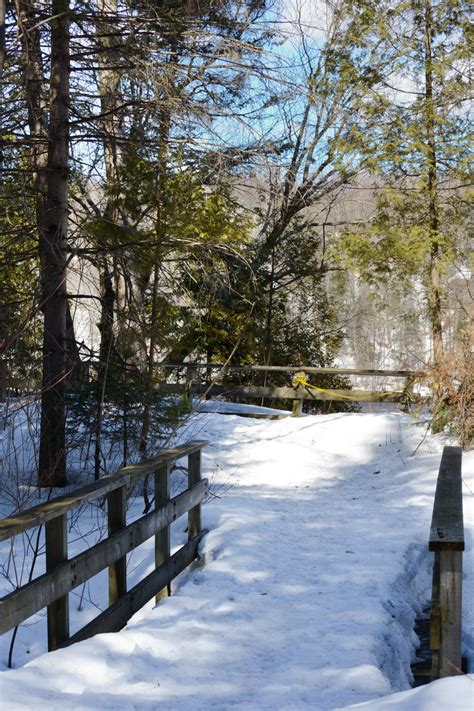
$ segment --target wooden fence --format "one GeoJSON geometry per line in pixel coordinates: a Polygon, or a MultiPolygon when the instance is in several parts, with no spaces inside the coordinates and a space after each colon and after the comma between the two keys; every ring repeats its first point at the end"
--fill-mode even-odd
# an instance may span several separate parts
{"type": "Polygon", "coordinates": [[[229,398],[248,399],[293,400],[293,415],[298,416],[302,414],[304,400],[332,401],[381,402],[401,403],[407,405],[417,400],[413,393],[414,381],[423,373],[406,370],[390,370],[331,368],[304,366],[296,367],[255,365],[243,366],[191,363],[169,364],[156,364],[157,368],[176,370],[185,369],[185,383],[180,384],[164,383],[158,386],[157,391],[163,394],[178,394],[216,396],[225,396],[229,398]],[[316,376],[326,374],[345,376],[354,376],[405,379],[404,387],[393,391],[354,390],[330,388],[326,389],[301,385],[294,387],[282,387],[247,385],[224,385],[213,382],[209,375],[212,370],[217,370],[219,374],[228,371],[263,372],[277,372],[307,376],[311,375],[316,376]],[[207,371],[207,382],[203,384],[199,371],[207,371]]]}
{"type": "Polygon", "coordinates": [[[0,521],[0,541],[11,538],[34,527],[45,525],[46,572],[0,600],[0,635],[6,632],[47,606],[48,646],[49,651],[90,637],[98,633],[117,631],[147,602],[155,596],[157,600],[168,594],[170,582],[197,557],[198,544],[201,536],[201,503],[208,492],[208,481],[201,478],[201,450],[208,443],[204,441],[192,441],[176,448],[163,451],[153,458],[136,465],[130,466],[70,493],[0,521]],[[72,558],[68,558],[67,515],[74,508],[103,497],[107,500],[108,538],[72,558]],[[109,607],[74,635],[70,636],[68,594],[72,590],[108,567],[109,607]],[[126,511],[127,489],[151,473],[154,477],[155,503],[154,510],[126,526],[126,511]],[[127,592],[126,554],[155,535],[155,570],[127,592]],[[170,475],[172,463],[184,456],[188,456],[188,489],[170,499],[170,475]],[[175,553],[170,556],[170,524],[188,511],[188,542],[175,553]]]}
{"type": "Polygon", "coordinates": [[[432,518],[429,545],[429,550],[434,552],[432,595],[430,618],[430,647],[432,651],[432,664],[431,679],[462,674],[461,642],[462,622],[462,557],[464,549],[464,535],[462,502],[461,447],[446,446],[443,451],[438,478],[432,518]]]}
{"type": "MultiPolygon", "coordinates": [[[[158,600],[168,595],[170,582],[195,559],[201,534],[201,504],[208,491],[208,481],[201,478],[201,450],[208,442],[192,441],[176,448],[167,450],[139,464],[130,466],[70,493],[0,521],[0,542],[35,527],[45,525],[46,572],[0,600],[0,634],[9,631],[43,608],[47,606],[48,647],[50,651],[90,637],[98,633],[117,631],[147,602],[154,597],[158,600]],[[107,500],[108,538],[72,558],[68,558],[67,513],[75,508],[103,497],[107,500]],[[74,635],[70,636],[68,593],[107,567],[109,574],[109,607],[74,635]],[[127,488],[150,474],[154,475],[155,501],[154,510],[126,526],[126,508],[127,488]],[[155,535],[155,570],[127,592],[126,554],[155,535]],[[170,499],[170,475],[172,463],[184,456],[188,456],[188,489],[170,499]],[[175,553],[170,556],[170,524],[188,511],[188,542],[175,553]]],[[[430,623],[430,645],[432,652],[432,679],[461,674],[462,555],[464,548],[464,537],[462,504],[461,447],[446,446],[443,451],[436,489],[428,550],[435,552],[433,575],[430,623]]]]}
{"type": "Polygon", "coordinates": [[[155,368],[172,369],[215,370],[222,371],[230,370],[252,372],[273,372],[296,373],[302,371],[312,374],[358,375],[365,376],[413,378],[421,375],[421,371],[403,370],[358,369],[333,367],[293,366],[257,365],[238,365],[207,363],[186,362],[182,363],[155,363],[155,368]]]}
{"type": "MultiPolygon", "coordinates": [[[[351,400],[355,402],[388,402],[408,405],[419,400],[413,393],[413,386],[417,378],[423,375],[421,371],[365,369],[302,366],[246,365],[237,365],[206,363],[155,363],[156,371],[185,371],[184,383],[171,383],[161,382],[155,390],[163,395],[178,394],[190,396],[203,394],[207,397],[222,396],[232,399],[275,400],[293,400],[293,416],[301,415],[304,400],[333,401],[351,400]],[[324,390],[302,386],[294,387],[276,387],[264,385],[226,385],[216,382],[224,372],[232,371],[271,373],[286,373],[290,375],[300,373],[310,376],[329,375],[388,378],[404,379],[404,388],[386,392],[370,390],[329,388],[324,390]],[[217,371],[215,378],[211,377],[213,371],[217,371]],[[205,377],[198,374],[205,370],[205,377]]],[[[10,394],[17,395],[39,392],[40,382],[26,381],[10,382],[8,390],[10,394]]],[[[86,383],[91,377],[91,362],[83,362],[81,377],[86,383]]]]}

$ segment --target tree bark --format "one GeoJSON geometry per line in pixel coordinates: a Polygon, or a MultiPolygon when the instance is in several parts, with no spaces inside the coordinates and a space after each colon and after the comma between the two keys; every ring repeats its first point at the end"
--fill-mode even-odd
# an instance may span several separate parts
{"type": "Polygon", "coordinates": [[[3,76],[3,70],[6,54],[6,41],[5,30],[6,8],[6,0],[0,0],[0,80],[3,76]]]}
{"type": "Polygon", "coordinates": [[[44,317],[42,399],[41,404],[41,431],[38,478],[38,486],[62,486],[66,485],[65,404],[67,299],[66,294],[67,231],[68,227],[68,169],[69,121],[69,0],[53,0],[51,26],[51,70],[49,103],[50,109],[47,178],[47,193],[44,229],[40,231],[40,248],[42,295],[42,308],[44,317]]]}
{"type": "Polygon", "coordinates": [[[165,182],[163,178],[166,168],[166,157],[168,146],[171,121],[168,109],[163,109],[160,113],[160,138],[158,168],[158,201],[156,211],[156,240],[153,271],[152,297],[149,339],[149,348],[147,356],[146,384],[144,390],[145,400],[143,409],[140,445],[140,451],[142,455],[146,455],[150,424],[150,402],[153,390],[154,361],[157,341],[158,323],[158,293],[160,270],[160,249],[165,229],[162,217],[162,207],[165,195],[165,182]]]}
{"type": "Polygon", "coordinates": [[[105,255],[99,268],[101,300],[101,312],[99,325],[100,339],[97,388],[97,399],[94,429],[95,437],[94,460],[94,479],[100,479],[102,453],[101,440],[104,401],[109,361],[114,347],[114,316],[115,294],[113,286],[113,277],[107,257],[105,255]]]}
{"type": "Polygon", "coordinates": [[[74,325],[74,322],[69,303],[67,303],[66,314],[66,361],[67,381],[77,381],[82,379],[84,371],[82,366],[78,344],[76,340],[74,325]]]}
{"type": "Polygon", "coordinates": [[[437,198],[437,160],[433,90],[432,47],[432,15],[431,0],[425,0],[425,115],[428,155],[428,173],[427,177],[429,233],[430,238],[429,295],[429,308],[433,346],[433,357],[435,367],[440,364],[443,354],[440,276],[440,251],[438,239],[439,220],[437,198]]]}
{"type": "Polygon", "coordinates": [[[15,5],[22,55],[22,68],[28,115],[28,124],[32,142],[33,186],[34,190],[42,295],[41,301],[44,318],[42,394],[41,401],[41,422],[38,486],[62,486],[66,483],[65,468],[65,405],[64,392],[66,332],[66,255],[68,176],[69,66],[69,25],[67,0],[53,0],[51,8],[51,73],[48,98],[42,57],[40,32],[34,2],[30,0],[16,0],[15,5]]]}
{"type": "MultiPolygon", "coordinates": [[[[120,88],[120,76],[115,69],[111,68],[113,47],[117,40],[114,30],[114,19],[117,14],[117,0],[97,0],[97,42],[100,49],[99,55],[98,88],[101,108],[105,172],[107,181],[112,182],[117,179],[117,172],[121,159],[119,140],[120,129],[117,111],[120,88]]],[[[102,426],[109,362],[115,348],[115,322],[117,298],[117,276],[113,261],[105,254],[99,267],[100,280],[101,310],[99,326],[100,338],[95,425],[94,478],[99,479],[101,471],[102,449],[102,426]]],[[[112,224],[117,221],[117,213],[113,198],[106,203],[105,216],[112,224]]]]}
{"type": "MultiPolygon", "coordinates": [[[[271,255],[271,263],[270,280],[268,294],[268,299],[265,330],[263,348],[263,363],[270,366],[271,360],[272,348],[273,344],[272,337],[273,308],[274,304],[275,274],[276,258],[276,246],[273,244],[271,255]]],[[[263,378],[263,385],[266,386],[268,378],[268,371],[265,371],[263,378]]],[[[262,397],[261,402],[261,406],[264,406],[266,398],[262,397]]]]}

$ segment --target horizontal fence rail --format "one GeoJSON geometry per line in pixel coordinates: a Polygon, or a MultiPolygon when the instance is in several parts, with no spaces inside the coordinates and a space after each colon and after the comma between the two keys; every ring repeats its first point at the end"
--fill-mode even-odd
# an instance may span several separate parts
{"type": "Polygon", "coordinates": [[[243,399],[259,399],[263,405],[264,400],[292,400],[292,416],[302,416],[304,401],[324,401],[341,402],[345,401],[362,402],[383,402],[400,403],[408,410],[410,405],[420,400],[419,396],[413,394],[414,383],[422,372],[407,370],[387,370],[315,367],[310,366],[232,365],[208,363],[155,363],[157,369],[185,371],[185,383],[163,383],[157,386],[157,392],[163,395],[172,394],[181,394],[191,399],[193,395],[218,396],[243,399]],[[405,383],[403,388],[387,391],[322,388],[308,382],[307,376],[312,375],[316,376],[327,374],[346,376],[383,377],[404,379],[405,383]],[[226,371],[286,373],[293,377],[292,387],[274,387],[266,385],[229,385],[214,382],[226,371]],[[213,370],[219,371],[215,376],[210,375],[213,370]],[[205,375],[200,375],[200,371],[206,371],[205,375]]]}
{"type": "Polygon", "coordinates": [[[462,475],[461,471],[462,447],[446,446],[443,451],[436,488],[429,543],[429,550],[434,552],[432,594],[430,618],[430,647],[432,651],[432,679],[462,674],[461,640],[462,630],[462,559],[464,548],[464,535],[462,493],[462,475]]]}
{"type": "MultiPolygon", "coordinates": [[[[181,394],[190,398],[194,395],[205,395],[206,397],[223,396],[242,399],[275,400],[289,399],[293,401],[293,416],[302,415],[303,402],[308,400],[340,402],[346,400],[358,402],[385,402],[400,403],[408,409],[409,405],[419,401],[420,397],[412,393],[415,381],[425,374],[421,371],[402,369],[394,369],[390,370],[329,367],[263,365],[256,364],[240,365],[192,362],[170,363],[158,362],[153,365],[157,371],[184,371],[184,383],[173,384],[164,382],[158,385],[157,392],[162,395],[181,394]],[[276,387],[252,385],[237,385],[227,386],[214,382],[227,372],[258,373],[272,373],[303,374],[313,376],[330,375],[404,379],[405,383],[403,388],[387,392],[372,390],[345,390],[333,388],[324,391],[314,386],[308,388],[276,387]]],[[[90,368],[95,365],[95,360],[82,363],[81,380],[90,380],[91,376],[90,368]]],[[[19,395],[22,387],[14,389],[13,384],[9,389],[12,394],[16,389],[19,395]]]]}
{"type": "Polygon", "coordinates": [[[11,538],[34,527],[45,524],[46,560],[46,572],[0,600],[0,635],[15,627],[43,608],[47,606],[48,636],[48,647],[50,651],[102,632],[118,631],[147,602],[155,596],[157,600],[169,594],[170,582],[197,557],[198,544],[202,534],[201,519],[201,504],[208,492],[208,481],[201,478],[201,452],[207,441],[192,441],[181,446],[161,452],[156,456],[138,464],[126,467],[89,485],[6,519],[0,520],[0,540],[11,538]],[[68,559],[67,513],[80,505],[103,497],[107,500],[108,537],[76,556],[68,559]],[[69,608],[68,593],[104,569],[109,570],[109,607],[73,636],[69,635],[69,608]],[[154,510],[126,526],[126,507],[127,487],[150,474],[154,475],[155,505],[154,510]],[[155,535],[155,570],[127,592],[126,565],[126,554],[155,535]],[[170,477],[172,464],[183,456],[188,456],[188,489],[174,497],[170,498],[170,477]],[[188,512],[188,542],[174,554],[170,555],[170,523],[188,512]]]}
{"type": "Polygon", "coordinates": [[[315,374],[358,375],[362,376],[393,377],[417,377],[423,374],[421,371],[401,370],[356,369],[348,368],[300,366],[247,365],[233,365],[209,363],[155,363],[155,368],[176,369],[215,370],[255,371],[258,372],[281,372],[296,373],[302,371],[306,373],[315,374]]]}
{"type": "Polygon", "coordinates": [[[346,398],[358,401],[374,401],[375,398],[385,402],[399,402],[403,392],[383,393],[371,391],[338,389],[331,392],[325,392],[313,391],[300,386],[298,388],[263,386],[238,386],[218,385],[214,384],[209,386],[202,384],[188,386],[180,384],[164,384],[157,387],[157,391],[162,394],[183,394],[187,392],[194,394],[225,395],[246,398],[286,399],[334,401],[346,398]]]}
{"type": "Polygon", "coordinates": [[[264,386],[241,386],[193,384],[189,385],[166,383],[158,386],[156,390],[161,395],[181,394],[191,398],[195,395],[218,396],[243,399],[293,400],[293,416],[301,416],[304,401],[325,401],[340,402],[344,401],[361,402],[383,402],[407,404],[416,402],[417,398],[410,394],[409,390],[386,392],[336,389],[332,391],[321,391],[300,386],[296,388],[264,386]]]}

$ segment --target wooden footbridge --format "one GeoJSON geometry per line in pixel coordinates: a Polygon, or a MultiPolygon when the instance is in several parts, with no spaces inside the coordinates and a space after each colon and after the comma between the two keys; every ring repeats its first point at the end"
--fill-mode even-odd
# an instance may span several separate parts
{"type": "Polygon", "coordinates": [[[413,666],[415,679],[428,681],[440,678],[464,673],[465,662],[462,658],[462,560],[465,547],[462,498],[461,447],[445,446],[443,452],[438,477],[429,540],[429,550],[434,553],[431,603],[429,611],[429,652],[421,662],[413,666]]]}
{"type": "MultiPolygon", "coordinates": [[[[157,600],[169,594],[170,582],[196,558],[201,534],[201,504],[208,491],[208,481],[201,478],[201,450],[207,443],[203,441],[192,441],[178,447],[160,452],[153,458],[125,468],[72,492],[46,502],[0,521],[0,540],[11,539],[32,528],[45,527],[46,572],[2,598],[0,602],[0,634],[8,632],[42,609],[47,606],[48,648],[54,650],[100,633],[120,630],[137,611],[153,598],[157,600]],[[68,555],[68,513],[82,505],[97,500],[105,501],[107,507],[108,537],[74,557],[68,555]],[[104,569],[108,569],[109,607],[71,637],[69,630],[69,592],[104,569]],[[155,538],[155,569],[131,589],[127,589],[126,554],[151,537],[155,538]],[[140,479],[152,475],[154,483],[154,509],[128,525],[126,521],[126,498],[140,479]],[[170,474],[172,463],[187,457],[188,484],[185,491],[174,497],[170,496],[170,474]],[[171,556],[170,551],[170,524],[188,512],[188,542],[171,556]]],[[[413,670],[429,680],[462,673],[461,641],[462,579],[462,559],[464,544],[460,447],[445,447],[439,472],[428,549],[434,553],[433,580],[430,620],[431,661],[413,670]]]]}
{"type": "Polygon", "coordinates": [[[197,557],[198,544],[202,535],[201,522],[201,504],[208,492],[208,481],[201,478],[201,450],[208,443],[204,441],[192,441],[178,447],[160,452],[157,456],[135,465],[125,467],[75,491],[41,504],[0,521],[0,540],[11,539],[24,532],[45,525],[46,572],[0,600],[0,634],[7,632],[47,606],[48,644],[49,651],[80,641],[100,633],[117,631],[124,627],[129,619],[150,600],[168,595],[171,581],[197,557]],[[68,558],[68,514],[82,505],[99,500],[107,502],[108,537],[72,558],[68,558]],[[108,569],[109,607],[71,637],[69,630],[69,602],[68,593],[104,569],[108,569]],[[126,555],[154,535],[155,539],[155,570],[131,589],[127,591],[126,555]],[[137,483],[151,475],[154,481],[154,509],[127,526],[126,520],[127,497],[137,483]],[[183,493],[170,498],[170,474],[173,463],[187,456],[188,487],[183,493]],[[188,511],[188,542],[170,556],[170,524],[188,511]]]}

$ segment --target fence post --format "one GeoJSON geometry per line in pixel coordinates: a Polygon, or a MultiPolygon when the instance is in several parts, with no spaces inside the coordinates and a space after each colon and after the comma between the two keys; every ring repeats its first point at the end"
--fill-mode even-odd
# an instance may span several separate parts
{"type": "MultiPolygon", "coordinates": [[[[109,535],[125,527],[126,525],[126,485],[122,485],[107,495],[108,523],[108,531],[109,535]]],[[[109,605],[114,604],[120,597],[126,593],[126,556],[124,556],[108,567],[109,593],[109,605]]]]}
{"type": "Polygon", "coordinates": [[[191,407],[193,403],[193,395],[192,388],[193,384],[197,377],[197,370],[191,367],[187,369],[185,379],[185,384],[183,396],[183,402],[191,407]]]}
{"type": "Polygon", "coordinates": [[[436,552],[433,579],[432,605],[430,631],[430,642],[433,650],[432,679],[462,674],[461,640],[462,620],[462,555],[465,547],[464,538],[461,465],[462,461],[462,447],[444,446],[437,482],[430,533],[429,550],[436,552]]]}
{"type": "Polygon", "coordinates": [[[405,382],[405,386],[401,397],[402,411],[409,413],[414,399],[414,386],[416,381],[413,376],[407,376],[405,382]]]}
{"type": "Polygon", "coordinates": [[[292,417],[298,417],[302,416],[303,406],[303,399],[299,398],[300,399],[295,399],[293,400],[292,409],[292,417]]]}
{"type": "Polygon", "coordinates": [[[440,566],[439,591],[440,639],[439,666],[439,678],[461,674],[461,626],[462,588],[462,551],[450,550],[441,550],[439,554],[440,566]]]}
{"type": "Polygon", "coordinates": [[[293,399],[292,408],[292,417],[298,417],[302,416],[303,410],[303,404],[304,398],[300,397],[305,394],[301,385],[296,385],[299,378],[306,380],[306,373],[303,371],[294,374],[293,381],[293,385],[295,389],[295,394],[300,394],[300,396],[293,399]]]}
{"type": "MultiPolygon", "coordinates": [[[[155,470],[154,477],[155,510],[165,503],[170,500],[170,478],[171,464],[167,463],[155,470]]],[[[157,568],[169,559],[170,555],[170,526],[168,525],[155,534],[155,568],[157,568]]],[[[161,598],[171,595],[171,584],[169,584],[157,592],[155,598],[157,604],[161,598]]]]}
{"type": "MultiPolygon", "coordinates": [[[[201,480],[201,451],[200,449],[188,455],[188,489],[201,480]]],[[[199,504],[188,512],[188,540],[190,540],[201,532],[201,505],[199,504]]]]}
{"type": "MultiPolygon", "coordinates": [[[[67,532],[67,514],[63,514],[45,523],[46,563],[46,572],[50,572],[59,564],[67,560],[68,555],[67,532]]],[[[48,651],[53,651],[59,647],[69,639],[69,614],[68,593],[47,606],[48,651]]]]}
{"type": "Polygon", "coordinates": [[[439,652],[441,644],[440,616],[439,601],[440,577],[440,568],[439,551],[435,551],[434,556],[432,582],[432,593],[430,611],[430,648],[432,655],[432,662],[431,681],[435,680],[439,678],[439,652]]]}

